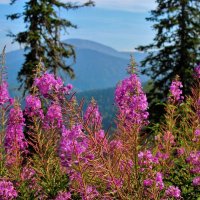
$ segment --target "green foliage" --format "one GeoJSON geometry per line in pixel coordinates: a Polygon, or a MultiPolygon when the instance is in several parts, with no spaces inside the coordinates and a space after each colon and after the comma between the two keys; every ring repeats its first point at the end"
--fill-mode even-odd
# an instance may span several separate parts
{"type": "Polygon", "coordinates": [[[192,186],[192,180],[193,178],[188,170],[189,166],[182,161],[183,162],[176,160],[175,167],[170,172],[170,176],[166,177],[165,181],[169,183],[169,185],[176,185],[181,189],[182,193],[182,194],[183,199],[194,200],[192,199],[197,199],[200,195],[200,189],[199,191],[198,187],[192,186]]]}
{"type": "MultiPolygon", "coordinates": [[[[21,83],[21,87],[24,86],[24,90],[29,90],[32,84],[35,72],[35,67],[38,63],[38,59],[40,58],[48,70],[52,71],[56,75],[59,68],[62,69],[70,75],[70,77],[74,77],[74,72],[70,65],[66,65],[66,58],[74,57],[73,58],[75,62],[75,52],[73,46],[69,44],[60,41],[60,34],[63,29],[65,31],[69,28],[77,28],[77,26],[72,23],[68,20],[60,17],[59,14],[62,9],[67,11],[73,9],[77,9],[81,7],[95,5],[91,0],[85,3],[80,5],[76,3],[64,3],[58,0],[53,1],[43,0],[28,0],[25,5],[25,9],[23,13],[15,13],[6,17],[9,19],[14,20],[23,17],[24,21],[26,25],[26,30],[18,33],[19,34],[9,34],[14,37],[14,41],[24,45],[26,53],[25,56],[25,61],[22,68],[18,74],[18,79],[21,83]]],[[[12,0],[10,4],[14,4],[17,0],[12,0]]]]}
{"type": "Polygon", "coordinates": [[[43,193],[39,195],[43,195],[46,197],[51,198],[55,197],[58,193],[59,191],[63,191],[67,189],[66,185],[67,186],[69,181],[68,177],[60,165],[60,160],[58,156],[57,151],[59,140],[59,136],[57,132],[54,131],[56,130],[52,130],[45,132],[41,131],[41,129],[36,125],[34,130],[35,134],[32,133],[31,139],[33,146],[34,151],[35,151],[31,157],[30,160],[32,164],[32,168],[36,171],[37,177],[36,175],[36,179],[39,184],[37,187],[39,187],[42,192],[43,193]]]}
{"type": "Polygon", "coordinates": [[[160,114],[155,111],[159,111],[160,107],[155,105],[161,100],[166,100],[167,95],[169,86],[171,82],[175,75],[179,75],[184,87],[183,92],[184,94],[188,94],[193,78],[192,74],[194,66],[200,61],[200,49],[199,51],[200,39],[199,35],[200,33],[200,27],[199,23],[200,15],[200,5],[199,1],[187,0],[157,0],[157,8],[151,11],[151,16],[146,19],[154,23],[153,28],[156,32],[156,35],[153,43],[145,46],[139,46],[137,50],[148,52],[148,56],[141,63],[143,68],[142,73],[150,76],[153,81],[154,85],[148,94],[148,98],[152,104],[150,113],[156,112],[157,116],[160,114]]]}
{"type": "Polygon", "coordinates": [[[185,101],[181,103],[170,103],[169,100],[165,106],[166,113],[162,122],[162,123],[158,124],[157,131],[156,130],[156,125],[152,131],[157,132],[157,138],[159,131],[162,136],[168,131],[173,134],[175,144],[170,144],[166,147],[166,152],[170,152],[170,159],[168,159],[168,168],[166,169],[166,173],[165,180],[168,185],[174,185],[178,186],[181,190],[181,194],[183,199],[193,200],[194,199],[198,199],[200,196],[200,188],[192,184],[193,178],[198,175],[191,172],[191,167],[187,160],[188,156],[189,156],[189,152],[194,151],[198,151],[200,146],[199,144],[199,140],[195,141],[194,138],[195,138],[194,133],[199,127],[199,120],[198,111],[199,107],[198,102],[200,97],[199,88],[199,84],[198,80],[197,83],[193,85],[193,89],[190,96],[187,96],[185,101]],[[179,147],[180,148],[184,149],[184,153],[181,156],[178,152],[179,147]]]}

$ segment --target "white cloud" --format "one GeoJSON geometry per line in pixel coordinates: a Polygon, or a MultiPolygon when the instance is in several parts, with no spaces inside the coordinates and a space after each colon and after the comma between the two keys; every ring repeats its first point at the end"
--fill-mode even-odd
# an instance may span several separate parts
{"type": "MultiPolygon", "coordinates": [[[[106,8],[109,9],[113,9],[129,11],[136,12],[144,12],[149,11],[155,8],[156,6],[155,0],[94,0],[95,4],[96,2],[96,7],[106,8]]],[[[87,1],[85,0],[74,0],[77,2],[83,3],[87,1]]],[[[65,1],[67,2],[67,0],[62,0],[65,1]]]]}

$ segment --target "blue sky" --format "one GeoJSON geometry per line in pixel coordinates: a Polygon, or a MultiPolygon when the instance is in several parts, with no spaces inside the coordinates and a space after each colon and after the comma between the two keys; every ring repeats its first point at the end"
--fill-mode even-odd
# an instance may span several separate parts
{"type": "MultiPolygon", "coordinates": [[[[69,11],[62,12],[61,14],[78,26],[78,29],[69,29],[68,32],[62,35],[62,39],[77,38],[86,39],[96,41],[112,47],[118,50],[123,51],[131,51],[139,45],[145,44],[149,44],[153,40],[154,34],[151,23],[146,21],[145,18],[149,16],[149,11],[157,6],[153,0],[96,0],[96,6],[88,8],[82,8],[77,10],[69,11]]],[[[9,5],[9,0],[0,0],[0,48],[1,50],[5,44],[7,47],[7,52],[15,49],[19,49],[21,47],[16,43],[12,44],[12,39],[6,36],[9,30],[15,33],[24,30],[25,25],[23,24],[23,20],[11,21],[7,20],[5,15],[17,12],[23,11],[23,7],[25,0],[18,0],[17,3],[12,6],[9,5]]],[[[78,2],[82,3],[87,0],[78,0],[73,2],[78,2]]],[[[70,0],[61,0],[67,2],[70,0]]]]}

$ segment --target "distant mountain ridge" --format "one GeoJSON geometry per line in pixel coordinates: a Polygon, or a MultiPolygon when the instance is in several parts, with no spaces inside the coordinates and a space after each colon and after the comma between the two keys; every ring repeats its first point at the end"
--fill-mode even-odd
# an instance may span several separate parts
{"type": "Polygon", "coordinates": [[[109,55],[116,57],[127,59],[131,58],[130,57],[131,52],[126,52],[125,54],[118,51],[113,48],[103,44],[98,43],[93,41],[87,40],[74,39],[70,39],[65,41],[69,43],[70,44],[72,44],[75,48],[80,49],[88,49],[92,50],[109,55]]]}
{"type": "Polygon", "coordinates": [[[75,48],[80,49],[88,49],[93,50],[109,55],[121,58],[127,59],[129,60],[131,55],[135,55],[134,56],[137,61],[139,58],[140,62],[142,57],[143,60],[145,54],[141,52],[133,51],[135,52],[128,52],[118,51],[113,48],[103,44],[93,41],[89,40],[77,39],[67,39],[69,40],[65,40],[67,43],[72,44],[75,48]]]}
{"type": "MultiPolygon", "coordinates": [[[[94,90],[99,89],[104,89],[113,87],[121,80],[126,76],[126,69],[129,63],[130,59],[130,53],[124,52],[120,52],[108,46],[95,42],[89,40],[75,39],[70,39],[65,41],[75,47],[77,58],[76,64],[72,66],[75,72],[76,77],[74,80],[70,80],[61,70],[60,74],[66,82],[71,82],[74,86],[75,90],[82,91],[94,90]]],[[[11,89],[19,87],[19,84],[16,79],[18,73],[24,61],[23,50],[16,50],[6,54],[6,65],[8,68],[8,80],[11,89]]],[[[137,52],[133,52],[136,62],[140,62],[145,56],[145,54],[137,52]]],[[[147,76],[140,76],[143,83],[147,80],[147,76]]],[[[69,64],[69,59],[65,61],[69,64]]]]}

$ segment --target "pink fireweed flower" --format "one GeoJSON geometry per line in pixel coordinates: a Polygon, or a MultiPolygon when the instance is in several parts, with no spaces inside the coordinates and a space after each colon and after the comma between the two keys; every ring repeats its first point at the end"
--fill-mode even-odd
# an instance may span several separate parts
{"type": "Polygon", "coordinates": [[[189,156],[186,160],[192,167],[191,172],[195,174],[196,174],[200,173],[200,151],[192,151],[189,156]]]}
{"type": "Polygon", "coordinates": [[[71,193],[69,192],[60,192],[56,198],[55,200],[71,200],[71,193]]]}
{"type": "Polygon", "coordinates": [[[176,198],[174,199],[179,199],[181,196],[181,192],[179,188],[174,186],[169,186],[167,190],[166,189],[165,194],[167,197],[176,198]]]}
{"type": "Polygon", "coordinates": [[[200,129],[196,129],[194,133],[194,134],[196,137],[200,137],[200,129]]]}
{"type": "Polygon", "coordinates": [[[81,195],[83,200],[94,200],[98,198],[99,194],[99,193],[94,186],[87,186],[86,193],[84,190],[84,194],[81,195]]]}
{"type": "Polygon", "coordinates": [[[82,131],[82,125],[75,125],[77,126],[73,126],[71,130],[68,130],[63,127],[62,132],[62,137],[60,143],[59,154],[61,161],[62,165],[66,167],[69,171],[70,170],[72,169],[69,167],[78,162],[77,159],[81,159],[84,160],[85,156],[84,154],[86,151],[88,147],[88,142],[86,136],[82,131]]]}
{"type": "Polygon", "coordinates": [[[157,172],[154,176],[153,174],[153,177],[145,179],[143,182],[143,185],[148,188],[154,185],[160,190],[163,190],[164,188],[163,176],[161,172],[157,172]]]}
{"type": "Polygon", "coordinates": [[[68,95],[72,92],[71,91],[73,88],[72,84],[67,84],[67,86],[65,86],[61,87],[58,91],[55,91],[57,94],[58,99],[63,100],[65,99],[65,96],[63,95],[68,95]]]}
{"type": "Polygon", "coordinates": [[[147,119],[149,114],[147,111],[148,105],[146,96],[143,91],[142,88],[141,84],[136,74],[132,74],[131,76],[123,80],[117,87],[115,93],[115,99],[117,106],[119,110],[119,114],[126,118],[126,121],[128,121],[134,124],[141,125],[143,125],[147,123],[147,119]]]}
{"type": "Polygon", "coordinates": [[[26,108],[36,109],[35,110],[42,108],[41,107],[41,101],[40,100],[37,96],[29,95],[27,96],[25,102],[26,100],[26,108]]]}
{"type": "Polygon", "coordinates": [[[38,88],[41,93],[41,94],[45,95],[49,93],[52,89],[59,90],[63,85],[63,83],[61,79],[59,77],[58,81],[53,74],[50,74],[46,73],[44,74],[40,77],[39,78],[35,78],[34,83],[34,85],[38,87],[38,88]]]}
{"type": "Polygon", "coordinates": [[[195,177],[192,182],[193,182],[193,185],[196,186],[200,186],[200,176],[196,177],[195,177]]]}
{"type": "Polygon", "coordinates": [[[165,160],[169,158],[169,154],[167,153],[163,153],[159,151],[158,151],[155,156],[158,160],[165,160]]]}
{"type": "Polygon", "coordinates": [[[146,179],[143,181],[143,185],[146,187],[148,187],[152,186],[154,181],[151,179],[146,179]]]}
{"type": "Polygon", "coordinates": [[[184,86],[182,84],[179,80],[176,80],[172,81],[172,83],[170,87],[170,92],[171,96],[168,98],[173,101],[174,100],[176,102],[182,101],[184,98],[182,95],[182,90],[180,89],[184,86]]]}
{"type": "Polygon", "coordinates": [[[23,116],[23,113],[20,107],[19,106],[15,106],[15,107],[10,109],[6,131],[5,140],[5,147],[7,154],[8,152],[12,153],[12,150],[16,148],[22,151],[24,151],[27,147],[27,143],[24,136],[23,129],[25,120],[23,116]]]}
{"type": "Polygon", "coordinates": [[[31,95],[28,95],[25,100],[26,105],[25,108],[25,114],[29,116],[30,117],[37,116],[41,118],[39,119],[43,119],[44,117],[43,111],[41,106],[41,102],[39,97],[31,95]]]}
{"type": "Polygon", "coordinates": [[[193,140],[194,142],[198,142],[200,139],[200,129],[198,127],[194,132],[194,136],[193,140]]]}
{"type": "Polygon", "coordinates": [[[101,127],[102,121],[102,117],[99,111],[99,109],[97,104],[93,99],[87,108],[84,116],[85,123],[86,122],[89,126],[94,126],[101,127]]]}
{"type": "Polygon", "coordinates": [[[199,65],[195,67],[194,72],[195,72],[195,76],[199,79],[200,79],[200,63],[199,65]]]}
{"type": "MultiPolygon", "coordinates": [[[[75,190],[79,193],[83,200],[84,199],[95,199],[97,198],[99,194],[96,189],[92,186],[88,186],[85,182],[85,180],[83,176],[82,175],[82,170],[86,169],[90,165],[90,161],[94,159],[94,155],[89,152],[88,150],[89,146],[89,142],[87,137],[88,136],[84,134],[82,125],[74,125],[71,130],[67,130],[63,125],[62,134],[62,135],[59,148],[59,155],[61,160],[61,164],[65,167],[66,171],[68,174],[71,182],[75,182],[76,188],[75,190]],[[76,166],[80,166],[81,163],[82,169],[81,171],[79,167],[76,166]]],[[[100,141],[103,136],[104,138],[104,133],[99,133],[100,139],[100,141]]]]}
{"type": "Polygon", "coordinates": [[[157,171],[155,180],[156,182],[156,187],[157,187],[161,190],[164,188],[163,177],[162,173],[158,172],[157,171]]]}
{"type": "Polygon", "coordinates": [[[182,156],[185,152],[185,148],[181,147],[182,148],[178,148],[177,151],[178,156],[182,156]]]}
{"type": "Polygon", "coordinates": [[[45,120],[44,118],[45,123],[44,123],[46,128],[50,128],[49,127],[53,128],[58,127],[56,128],[61,128],[63,123],[62,115],[62,111],[61,106],[55,103],[53,103],[53,104],[49,106],[47,112],[45,116],[45,120]]]}
{"type": "Polygon", "coordinates": [[[64,94],[68,94],[71,89],[72,89],[72,85],[70,84],[64,87],[64,84],[61,78],[54,78],[56,77],[52,74],[44,73],[41,77],[37,78],[35,78],[34,83],[35,87],[36,85],[43,96],[44,94],[44,96],[52,92],[60,92],[64,94]]]}
{"type": "Polygon", "coordinates": [[[197,110],[197,115],[200,121],[200,97],[197,102],[197,109],[196,112],[197,110]]]}
{"type": "Polygon", "coordinates": [[[63,93],[69,94],[69,92],[73,89],[73,85],[71,84],[67,84],[67,86],[63,87],[62,92],[63,90],[63,93]]]}
{"type": "Polygon", "coordinates": [[[18,195],[18,194],[14,187],[12,182],[3,180],[1,181],[0,182],[0,199],[5,200],[10,200],[15,199],[18,195]]]}
{"type": "Polygon", "coordinates": [[[0,84],[0,106],[5,104],[8,103],[12,103],[12,100],[9,95],[8,89],[8,85],[5,81],[1,81],[3,82],[0,84]]]}
{"type": "Polygon", "coordinates": [[[139,163],[138,161],[140,168],[141,166],[141,170],[144,171],[144,168],[147,168],[152,169],[152,166],[156,164],[158,164],[158,158],[152,155],[151,151],[147,150],[144,151],[142,152],[143,151],[139,152],[138,157],[139,163]]]}

